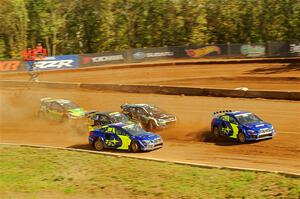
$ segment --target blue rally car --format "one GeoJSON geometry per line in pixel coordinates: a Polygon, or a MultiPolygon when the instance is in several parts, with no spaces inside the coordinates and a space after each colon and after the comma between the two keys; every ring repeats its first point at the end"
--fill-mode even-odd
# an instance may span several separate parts
{"type": "Polygon", "coordinates": [[[105,148],[110,149],[122,149],[129,150],[133,152],[148,151],[160,148],[163,146],[163,141],[160,135],[151,132],[147,132],[138,125],[134,123],[132,124],[117,123],[113,124],[110,124],[90,132],[89,138],[89,142],[95,149],[99,151],[105,148]]]}
{"type": "Polygon", "coordinates": [[[258,117],[254,114],[250,112],[240,111],[234,111],[227,110],[223,111],[213,112],[213,117],[211,124],[211,130],[213,134],[217,137],[221,136],[225,136],[236,139],[242,143],[249,141],[265,139],[271,138],[275,135],[275,131],[273,126],[269,123],[265,122],[258,117]]]}

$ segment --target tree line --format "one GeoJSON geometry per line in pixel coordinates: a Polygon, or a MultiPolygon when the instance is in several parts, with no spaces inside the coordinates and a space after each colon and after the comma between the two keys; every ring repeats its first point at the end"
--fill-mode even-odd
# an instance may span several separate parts
{"type": "Polygon", "coordinates": [[[15,58],[20,57],[20,51],[33,46],[41,42],[47,49],[50,55],[67,54],[76,54],[123,50],[130,48],[171,46],[216,43],[255,43],[271,41],[286,41],[290,42],[299,41],[300,35],[300,0],[295,0],[0,0],[0,58],[15,58]]]}

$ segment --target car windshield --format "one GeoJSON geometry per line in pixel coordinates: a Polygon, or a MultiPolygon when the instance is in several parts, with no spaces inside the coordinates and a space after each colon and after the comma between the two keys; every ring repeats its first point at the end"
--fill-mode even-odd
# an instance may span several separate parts
{"type": "Polygon", "coordinates": [[[66,102],[68,103],[63,103],[63,107],[66,109],[73,109],[80,108],[80,107],[72,102],[66,102]]]}
{"type": "Polygon", "coordinates": [[[164,111],[159,108],[155,106],[145,106],[145,110],[146,109],[148,113],[152,113],[154,115],[165,113],[165,111],[164,111]]]}
{"type": "Polygon", "coordinates": [[[113,123],[118,123],[123,122],[121,123],[126,123],[129,119],[126,115],[119,113],[111,115],[111,119],[113,123]]]}
{"type": "Polygon", "coordinates": [[[253,114],[249,113],[245,114],[243,114],[237,115],[235,116],[238,121],[242,124],[246,124],[259,122],[263,121],[260,118],[253,114]]]}
{"type": "Polygon", "coordinates": [[[137,135],[141,135],[147,133],[146,131],[139,126],[135,124],[131,124],[131,125],[124,126],[123,129],[127,130],[129,133],[136,136],[137,135]]]}

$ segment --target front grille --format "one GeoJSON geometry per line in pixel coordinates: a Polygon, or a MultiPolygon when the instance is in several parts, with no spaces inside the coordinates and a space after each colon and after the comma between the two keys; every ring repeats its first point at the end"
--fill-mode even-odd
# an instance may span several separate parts
{"type": "Polygon", "coordinates": [[[262,133],[266,133],[271,131],[271,129],[266,128],[264,129],[260,129],[259,132],[262,133]]]}
{"type": "Polygon", "coordinates": [[[272,133],[267,133],[269,134],[265,134],[259,135],[259,138],[267,137],[272,136],[272,133]]]}
{"type": "Polygon", "coordinates": [[[161,143],[162,142],[161,138],[158,138],[152,141],[154,144],[161,143]]]}
{"type": "Polygon", "coordinates": [[[155,148],[161,146],[163,146],[163,143],[158,143],[160,144],[155,144],[154,146],[155,148]]]}

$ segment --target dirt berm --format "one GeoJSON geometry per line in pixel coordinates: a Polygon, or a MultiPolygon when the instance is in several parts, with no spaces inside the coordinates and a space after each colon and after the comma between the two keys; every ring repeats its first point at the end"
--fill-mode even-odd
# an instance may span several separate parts
{"type": "Polygon", "coordinates": [[[144,85],[133,85],[111,84],[97,84],[75,83],[53,82],[34,82],[2,80],[0,83],[0,87],[28,87],[51,88],[70,89],[79,88],[102,91],[115,91],[133,93],[146,93],[161,94],[176,95],[199,96],[229,97],[250,98],[280,99],[283,100],[293,100],[300,101],[300,92],[282,91],[268,91],[258,90],[260,91],[250,90],[246,91],[240,90],[225,89],[203,88],[184,87],[174,86],[166,86],[144,85]]]}

